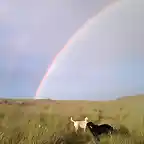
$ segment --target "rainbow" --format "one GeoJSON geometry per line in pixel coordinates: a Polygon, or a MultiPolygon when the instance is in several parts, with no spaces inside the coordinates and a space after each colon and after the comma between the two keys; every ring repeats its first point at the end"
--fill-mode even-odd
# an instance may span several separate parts
{"type": "Polygon", "coordinates": [[[119,4],[119,1],[114,1],[111,6],[111,2],[108,6],[106,6],[101,10],[99,14],[98,14],[92,18],[88,19],[88,21],[81,27],[80,27],[72,37],[72,39],[71,37],[69,41],[68,39],[68,42],[56,55],[49,66],[48,67],[46,72],[43,78],[40,82],[38,89],[36,91],[36,96],[35,94],[34,99],[42,99],[42,97],[39,97],[40,92],[42,88],[44,82],[53,70],[54,68],[54,64],[56,63],[57,59],[61,53],[63,53],[67,47],[70,47],[68,46],[72,44],[70,43],[74,43],[72,42],[76,40],[74,39],[78,36],[76,35],[81,35],[83,29],[84,29],[93,23],[93,19],[96,17],[101,17],[101,16],[105,10],[106,9],[109,7],[114,7],[112,6],[116,3],[119,4]]]}
{"type": "Polygon", "coordinates": [[[45,80],[49,75],[52,70],[52,67],[55,62],[56,61],[58,56],[66,49],[67,45],[71,44],[71,40],[68,41],[68,44],[65,45],[56,55],[49,66],[48,65],[47,71],[44,76],[39,85],[38,89],[36,90],[36,94],[34,98],[35,99],[42,99],[42,97],[39,97],[39,94],[43,84],[45,80]]]}

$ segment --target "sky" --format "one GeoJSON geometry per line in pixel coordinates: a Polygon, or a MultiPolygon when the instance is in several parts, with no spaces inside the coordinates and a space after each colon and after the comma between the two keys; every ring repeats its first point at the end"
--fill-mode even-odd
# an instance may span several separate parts
{"type": "Polygon", "coordinates": [[[144,1],[142,0],[134,1],[136,0],[122,0],[110,6],[102,11],[97,15],[90,19],[70,38],[68,42],[64,48],[57,56],[51,66],[48,70],[47,76],[41,85],[40,90],[36,98],[44,98],[48,97],[54,99],[72,99],[97,100],[106,100],[115,99],[121,96],[127,96],[140,94],[144,94],[144,79],[143,75],[144,71],[144,40],[143,42],[144,34],[144,1]]]}
{"type": "Polygon", "coordinates": [[[101,9],[114,0],[89,0],[91,1],[83,0],[20,0],[0,0],[0,62],[0,97],[23,98],[31,97],[35,96],[36,91],[44,75],[47,70],[48,65],[50,65],[54,57],[64,46],[68,40],[83,24],[86,21],[91,17],[98,13],[101,9]]]}

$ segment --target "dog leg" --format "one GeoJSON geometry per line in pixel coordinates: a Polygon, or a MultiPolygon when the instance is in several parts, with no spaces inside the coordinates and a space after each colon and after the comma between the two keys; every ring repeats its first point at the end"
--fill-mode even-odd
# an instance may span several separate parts
{"type": "Polygon", "coordinates": [[[75,127],[75,131],[77,134],[78,128],[78,127],[75,127]]]}
{"type": "Polygon", "coordinates": [[[86,128],[84,128],[84,132],[86,132],[86,128]]]}
{"type": "Polygon", "coordinates": [[[100,139],[97,135],[95,138],[94,136],[94,140],[93,138],[95,144],[100,144],[100,139]]]}

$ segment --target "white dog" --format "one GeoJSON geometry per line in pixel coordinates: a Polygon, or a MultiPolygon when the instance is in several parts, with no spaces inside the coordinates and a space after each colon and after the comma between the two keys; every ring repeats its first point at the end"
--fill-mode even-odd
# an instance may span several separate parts
{"type": "Polygon", "coordinates": [[[75,132],[77,132],[79,127],[84,129],[84,133],[85,132],[88,121],[88,118],[86,116],[84,121],[74,121],[71,116],[71,120],[74,124],[75,130],[75,132]]]}

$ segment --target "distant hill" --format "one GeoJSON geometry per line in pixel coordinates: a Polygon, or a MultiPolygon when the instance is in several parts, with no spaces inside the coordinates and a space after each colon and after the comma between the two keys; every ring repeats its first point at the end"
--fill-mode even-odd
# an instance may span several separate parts
{"type": "Polygon", "coordinates": [[[59,103],[63,102],[68,103],[66,102],[71,103],[76,102],[80,104],[92,102],[93,104],[93,102],[96,103],[94,102],[100,103],[98,102],[102,103],[109,102],[107,103],[119,102],[123,102],[128,104],[131,103],[136,103],[140,102],[138,103],[144,102],[144,93],[143,95],[141,94],[142,95],[130,96],[122,96],[122,97],[115,99],[117,100],[101,101],[91,101],[83,100],[85,101],[81,100],[54,100],[47,98],[49,99],[3,99],[5,98],[0,99],[0,104],[11,105],[15,104],[22,105],[40,105],[44,104],[59,103]]]}
{"type": "Polygon", "coordinates": [[[140,94],[142,95],[130,96],[123,96],[119,98],[115,99],[118,100],[144,100],[144,94],[140,94]]]}

